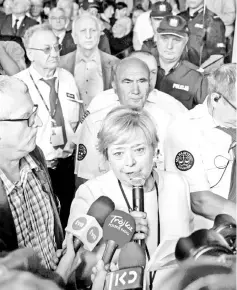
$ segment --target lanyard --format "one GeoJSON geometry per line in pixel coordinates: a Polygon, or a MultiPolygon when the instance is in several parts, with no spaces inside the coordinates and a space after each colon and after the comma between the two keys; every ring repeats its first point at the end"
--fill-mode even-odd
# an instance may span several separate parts
{"type": "Polygon", "coordinates": [[[49,114],[53,123],[54,123],[54,120],[53,120],[55,116],[56,112],[57,105],[59,100],[58,96],[55,103],[55,108],[52,114],[51,113],[51,112],[44,99],[40,91],[33,78],[30,72],[29,73],[30,77],[37,91],[45,106],[45,107],[49,114]]]}
{"type": "MultiPolygon", "coordinates": [[[[155,187],[157,196],[158,210],[158,238],[157,247],[160,243],[160,226],[159,209],[159,195],[158,186],[156,180],[155,181],[155,187]]],[[[129,212],[133,211],[126,196],[123,188],[121,183],[119,179],[118,178],[118,183],[122,194],[127,206],[129,212]]],[[[153,288],[153,284],[156,273],[156,271],[152,272],[154,273],[150,272],[149,271],[149,276],[150,282],[149,289],[152,290],[153,288]]],[[[150,258],[150,255],[148,250],[147,245],[145,245],[145,249],[148,260],[149,262],[150,258]]]]}

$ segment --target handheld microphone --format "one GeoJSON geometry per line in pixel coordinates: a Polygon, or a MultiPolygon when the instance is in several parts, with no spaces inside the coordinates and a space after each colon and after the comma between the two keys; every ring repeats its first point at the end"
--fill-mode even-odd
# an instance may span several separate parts
{"type": "Polygon", "coordinates": [[[84,248],[87,250],[92,251],[102,237],[102,227],[108,215],[114,210],[115,206],[114,202],[109,198],[105,196],[101,196],[93,202],[88,211],[86,215],[79,215],[74,219],[70,220],[66,230],[66,231],[73,234],[74,248],[76,252],[84,243],[84,248]]]}
{"type": "MultiPolygon", "coordinates": [[[[134,173],[131,179],[131,182],[133,186],[132,188],[133,202],[133,210],[135,211],[139,211],[144,212],[144,188],[145,180],[142,174],[140,173],[134,173]]],[[[140,245],[145,248],[145,241],[143,240],[138,240],[139,245],[140,245]]]]}
{"type": "Polygon", "coordinates": [[[119,268],[120,270],[108,273],[106,277],[105,286],[104,290],[114,290],[143,289],[144,270],[146,263],[146,257],[145,252],[141,246],[134,242],[130,242],[125,245],[121,250],[118,261],[119,268]]]}
{"type": "Polygon", "coordinates": [[[42,266],[41,265],[41,260],[34,250],[31,248],[21,248],[23,249],[18,249],[10,253],[4,257],[0,259],[0,265],[4,265],[7,269],[11,270],[15,270],[28,271],[32,273],[34,273],[38,271],[42,266]]]}
{"type": "Polygon", "coordinates": [[[104,224],[103,231],[103,237],[105,241],[107,241],[105,250],[102,258],[104,262],[105,265],[110,263],[115,252],[118,247],[123,247],[126,243],[130,242],[135,232],[136,225],[135,222],[134,218],[129,214],[125,212],[118,210],[114,210],[106,219],[104,224]]]}

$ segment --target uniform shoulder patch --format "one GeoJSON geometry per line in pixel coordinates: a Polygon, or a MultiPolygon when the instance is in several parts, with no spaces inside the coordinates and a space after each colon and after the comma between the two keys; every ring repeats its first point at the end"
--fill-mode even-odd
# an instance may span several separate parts
{"type": "Polygon", "coordinates": [[[175,164],[177,168],[181,171],[187,171],[191,169],[193,167],[194,163],[194,158],[192,154],[188,151],[184,150],[179,152],[178,152],[175,158],[175,164]]]}
{"type": "Polygon", "coordinates": [[[82,161],[85,157],[87,154],[87,148],[84,146],[86,145],[80,144],[78,146],[77,160],[80,161],[82,161]]]}
{"type": "Polygon", "coordinates": [[[187,67],[192,70],[196,70],[197,72],[198,68],[195,64],[194,64],[186,60],[183,60],[183,64],[187,67]]]}

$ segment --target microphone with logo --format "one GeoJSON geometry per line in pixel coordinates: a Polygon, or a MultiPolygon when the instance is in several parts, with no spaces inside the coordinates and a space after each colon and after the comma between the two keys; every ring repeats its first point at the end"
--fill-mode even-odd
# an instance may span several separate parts
{"type": "Polygon", "coordinates": [[[146,263],[146,257],[144,249],[138,244],[134,242],[130,242],[125,245],[121,250],[118,261],[119,270],[112,272],[108,273],[106,277],[105,285],[104,290],[121,290],[136,289],[138,290],[143,289],[144,270],[146,263]]]}
{"type": "MultiPolygon", "coordinates": [[[[76,252],[83,245],[86,250],[92,251],[101,239],[103,235],[103,231],[102,228],[106,219],[110,213],[114,210],[115,206],[114,202],[109,198],[105,196],[101,196],[93,202],[88,211],[87,214],[80,214],[74,219],[70,220],[66,229],[66,232],[73,234],[74,246],[76,252]]],[[[62,252],[64,253],[66,249],[62,252]]]]}
{"type": "Polygon", "coordinates": [[[105,265],[110,264],[112,259],[115,252],[118,247],[122,247],[127,243],[131,241],[135,232],[136,226],[134,218],[129,214],[123,211],[119,210],[114,210],[106,219],[103,228],[103,237],[106,242],[106,245],[102,259],[103,260],[105,265]]]}
{"type": "MultiPolygon", "coordinates": [[[[138,172],[139,173],[134,173],[130,179],[133,187],[132,186],[133,204],[133,210],[135,211],[139,211],[144,212],[144,189],[145,179],[142,174],[138,172]]],[[[139,240],[137,241],[144,249],[145,247],[145,240],[139,240]]]]}

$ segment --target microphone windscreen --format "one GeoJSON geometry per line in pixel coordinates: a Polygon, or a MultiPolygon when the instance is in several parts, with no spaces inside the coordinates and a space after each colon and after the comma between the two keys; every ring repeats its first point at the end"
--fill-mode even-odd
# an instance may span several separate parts
{"type": "Polygon", "coordinates": [[[118,210],[114,210],[106,219],[103,228],[103,237],[105,241],[114,241],[119,247],[123,247],[126,243],[130,242],[135,232],[136,226],[134,218],[129,214],[123,211],[118,210]]]}
{"type": "Polygon", "coordinates": [[[104,196],[100,196],[98,199],[93,202],[88,211],[87,214],[88,215],[92,216],[97,220],[101,227],[103,227],[105,221],[109,214],[115,209],[115,205],[113,201],[108,197],[104,196]]]}
{"type": "Polygon", "coordinates": [[[135,267],[145,267],[146,263],[146,256],[145,251],[138,243],[132,242],[130,242],[126,244],[125,245],[121,250],[120,255],[119,253],[118,263],[119,269],[123,269],[135,267]]]}
{"type": "Polygon", "coordinates": [[[227,214],[220,214],[216,216],[214,222],[213,229],[217,229],[219,226],[230,225],[235,225],[236,227],[236,222],[234,218],[231,216],[227,214]]]}

